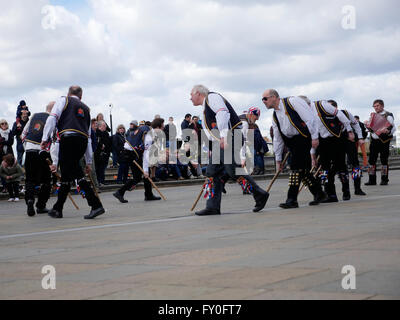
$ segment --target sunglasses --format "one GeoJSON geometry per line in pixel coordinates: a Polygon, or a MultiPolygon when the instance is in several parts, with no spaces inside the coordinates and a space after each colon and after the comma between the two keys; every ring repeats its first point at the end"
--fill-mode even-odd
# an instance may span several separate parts
{"type": "Polygon", "coordinates": [[[264,97],[263,96],[262,101],[266,101],[264,102],[269,101],[267,100],[273,96],[268,96],[270,97],[264,97]]]}
{"type": "Polygon", "coordinates": [[[7,125],[7,123],[0,123],[0,125],[7,125]]]}

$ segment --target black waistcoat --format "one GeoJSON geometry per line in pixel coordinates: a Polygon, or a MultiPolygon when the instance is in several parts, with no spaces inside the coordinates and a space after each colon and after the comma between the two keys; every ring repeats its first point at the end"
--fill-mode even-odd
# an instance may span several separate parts
{"type": "Polygon", "coordinates": [[[47,118],[50,117],[48,113],[42,112],[44,113],[38,113],[34,114],[30,121],[30,126],[29,126],[27,135],[25,139],[25,141],[35,144],[40,145],[42,140],[44,126],[45,126],[47,118]]]}
{"type": "MultiPolygon", "coordinates": [[[[205,99],[204,117],[205,123],[205,128],[207,129],[211,136],[212,136],[218,140],[220,138],[218,129],[217,127],[216,114],[210,107],[208,103],[208,95],[205,99]],[[212,130],[215,129],[217,130],[212,130]]],[[[242,124],[238,116],[233,108],[229,102],[221,95],[217,93],[211,92],[208,94],[216,94],[220,95],[224,102],[230,114],[229,129],[233,130],[237,128],[238,126],[242,124]]]]}
{"type": "Polygon", "coordinates": [[[71,131],[76,132],[88,138],[88,132],[90,125],[90,109],[83,103],[79,99],[75,98],[70,98],[66,97],[66,104],[57,125],[58,130],[60,135],[67,131],[71,131]]]}
{"type": "Polygon", "coordinates": [[[341,136],[343,125],[339,120],[336,115],[333,115],[329,113],[323,108],[322,103],[321,101],[316,101],[315,104],[318,116],[319,116],[323,124],[330,133],[334,136],[338,138],[341,136]]]}
{"type": "MultiPolygon", "coordinates": [[[[285,114],[287,115],[290,122],[295,128],[299,133],[301,135],[305,138],[309,138],[312,136],[311,135],[306,124],[295,110],[291,104],[288,97],[283,99],[282,99],[282,100],[285,110],[285,114]]],[[[277,125],[279,131],[282,137],[286,144],[287,144],[288,137],[283,134],[278,118],[275,111],[274,111],[273,115],[273,119],[277,125]]]]}

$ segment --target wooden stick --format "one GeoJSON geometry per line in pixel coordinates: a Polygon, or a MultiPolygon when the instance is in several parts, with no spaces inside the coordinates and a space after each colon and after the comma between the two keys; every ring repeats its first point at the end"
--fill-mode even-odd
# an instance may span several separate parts
{"type": "Polygon", "coordinates": [[[94,190],[95,194],[100,201],[100,198],[98,194],[97,190],[94,184],[91,174],[88,174],[88,176],[90,180],[92,187],[94,190]]]}
{"type": "MultiPolygon", "coordinates": [[[[282,171],[283,170],[278,170],[280,171],[277,171],[275,175],[271,181],[266,191],[269,193],[271,189],[274,182],[275,182],[279,175],[282,171]]],[[[287,153],[284,159],[281,164],[281,168],[282,167],[285,165],[290,153],[291,152],[287,152],[287,153]]]]}
{"type": "MultiPolygon", "coordinates": [[[[166,200],[166,199],[164,195],[163,195],[159,189],[154,183],[150,177],[146,178],[149,180],[152,185],[160,195],[165,202],[166,200]]],[[[135,161],[133,161],[135,165],[139,168],[144,175],[145,175],[145,173],[141,166],[134,160],[135,161]]]]}
{"type": "MultiPolygon", "coordinates": [[[[78,206],[73,199],[70,193],[68,193],[68,197],[76,209],[77,210],[79,211],[80,210],[78,206]]],[[[60,181],[61,181],[61,176],[56,172],[52,174],[55,176],[56,176],[57,180],[60,181]]],[[[48,159],[47,161],[50,166],[51,164],[51,163],[48,159]]]]}
{"type": "MultiPolygon", "coordinates": [[[[197,205],[204,191],[204,184],[203,184],[200,192],[196,200],[191,209],[191,211],[193,211],[197,205]]],[[[207,178],[205,181],[206,184],[207,180],[207,178]]]]}
{"type": "MultiPolygon", "coordinates": [[[[299,190],[298,194],[300,194],[303,189],[305,186],[305,185],[303,182],[299,190]]],[[[316,166],[313,166],[310,171],[310,174],[313,173],[313,172],[316,168],[316,166]]],[[[316,160],[317,162],[318,163],[320,156],[318,156],[316,160]]],[[[317,173],[319,170],[321,169],[317,170],[317,173]]]]}

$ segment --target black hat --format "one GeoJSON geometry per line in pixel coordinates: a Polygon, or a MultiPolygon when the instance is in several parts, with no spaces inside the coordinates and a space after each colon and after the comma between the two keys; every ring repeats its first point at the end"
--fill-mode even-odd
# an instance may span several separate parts
{"type": "Polygon", "coordinates": [[[26,106],[26,102],[23,100],[21,100],[19,104],[19,106],[26,106]]]}

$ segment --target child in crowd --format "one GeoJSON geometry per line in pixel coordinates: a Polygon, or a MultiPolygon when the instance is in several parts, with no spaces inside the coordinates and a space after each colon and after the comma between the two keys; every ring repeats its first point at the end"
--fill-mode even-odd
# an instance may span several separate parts
{"type": "Polygon", "coordinates": [[[21,179],[24,174],[23,170],[17,162],[15,158],[12,154],[4,155],[0,168],[0,176],[5,180],[7,189],[9,193],[10,197],[9,202],[13,201],[18,202],[19,200],[19,186],[21,179]]]}
{"type": "Polygon", "coordinates": [[[25,101],[23,100],[21,100],[17,108],[16,117],[16,122],[18,125],[20,121],[22,116],[22,111],[24,110],[28,111],[28,116],[29,118],[31,114],[25,101]]]}

